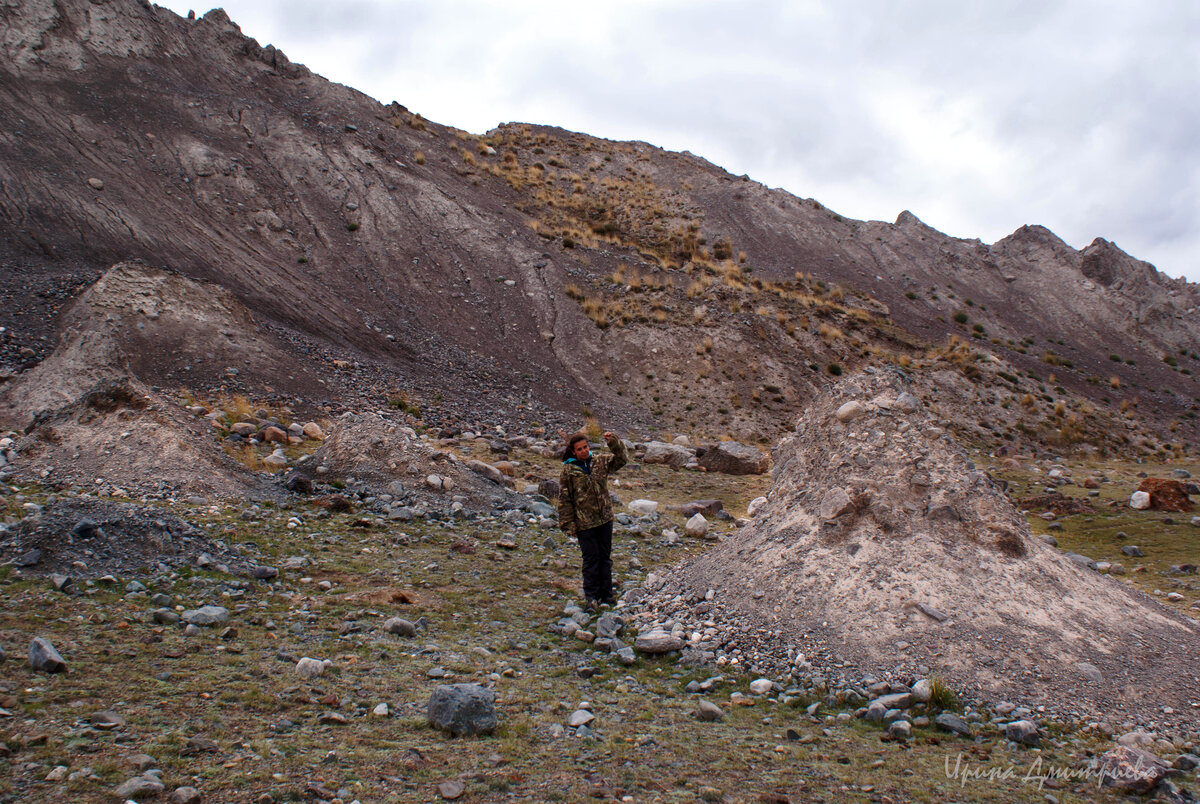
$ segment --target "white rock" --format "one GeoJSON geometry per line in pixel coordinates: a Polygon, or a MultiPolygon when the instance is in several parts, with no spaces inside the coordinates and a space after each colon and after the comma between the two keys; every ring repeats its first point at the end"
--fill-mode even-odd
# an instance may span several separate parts
{"type": "Polygon", "coordinates": [[[754,517],[760,508],[767,503],[767,497],[763,496],[759,496],[750,501],[747,507],[747,515],[750,517],[754,517]]]}
{"type": "Polygon", "coordinates": [[[706,535],[709,528],[709,524],[702,514],[697,513],[685,523],[685,532],[688,536],[695,537],[702,537],[706,535]]]}
{"type": "Polygon", "coordinates": [[[836,413],[837,419],[841,422],[846,423],[861,415],[864,410],[863,405],[857,401],[850,401],[839,407],[836,413]]]}
{"type": "Polygon", "coordinates": [[[931,682],[927,679],[919,679],[911,688],[914,699],[919,702],[926,703],[931,699],[931,682]]]}
{"type": "Polygon", "coordinates": [[[760,678],[751,682],[749,686],[750,692],[755,695],[765,695],[771,692],[773,688],[773,683],[770,679],[760,678]]]}
{"type": "Polygon", "coordinates": [[[327,665],[325,661],[320,660],[307,657],[303,657],[298,662],[296,668],[296,674],[307,680],[320,676],[324,673],[327,665]]]}
{"type": "Polygon", "coordinates": [[[372,710],[372,714],[379,717],[386,717],[391,713],[387,703],[380,703],[372,710]]]}
{"type": "Polygon", "coordinates": [[[443,487],[443,481],[442,477],[436,474],[430,474],[425,478],[426,485],[432,489],[437,490],[441,490],[443,487]]]}
{"type": "Polygon", "coordinates": [[[627,507],[632,511],[639,514],[651,514],[656,512],[658,508],[658,502],[646,499],[637,499],[629,503],[627,507]]]}
{"type": "Polygon", "coordinates": [[[281,448],[277,448],[269,455],[261,459],[265,465],[276,468],[281,468],[288,465],[288,460],[281,448]]]}
{"type": "Polygon", "coordinates": [[[678,446],[689,447],[690,445],[690,441],[687,435],[682,434],[677,436],[673,439],[671,443],[678,446]]]}
{"type": "Polygon", "coordinates": [[[1144,510],[1150,508],[1150,496],[1148,492],[1138,491],[1132,494],[1130,500],[1130,506],[1137,510],[1144,510]]]}

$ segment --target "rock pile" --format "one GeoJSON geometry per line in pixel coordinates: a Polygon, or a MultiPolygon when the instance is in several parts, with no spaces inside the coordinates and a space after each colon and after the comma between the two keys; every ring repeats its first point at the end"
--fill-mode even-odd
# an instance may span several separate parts
{"type": "Polygon", "coordinates": [[[974,696],[1024,698],[1078,714],[1121,711],[1177,720],[1188,710],[1194,657],[1200,650],[1200,626],[1128,586],[1080,566],[1031,534],[1025,521],[996,483],[976,468],[906,389],[906,377],[899,371],[868,369],[813,405],[775,452],[774,486],[751,524],[711,550],[637,592],[654,616],[674,622],[703,659],[789,673],[815,665],[831,684],[862,672],[903,681],[936,672],[952,681],[952,687],[974,696]]]}

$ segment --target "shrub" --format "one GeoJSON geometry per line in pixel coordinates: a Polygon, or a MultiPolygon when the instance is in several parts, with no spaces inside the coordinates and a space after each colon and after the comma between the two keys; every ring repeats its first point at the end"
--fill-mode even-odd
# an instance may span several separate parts
{"type": "Polygon", "coordinates": [[[827,366],[828,373],[832,376],[841,376],[843,372],[842,367],[836,363],[832,363],[827,366]]]}
{"type": "Polygon", "coordinates": [[[413,156],[413,160],[416,164],[420,165],[424,165],[426,162],[426,155],[421,151],[419,150],[414,152],[413,156]]]}
{"type": "Polygon", "coordinates": [[[955,322],[961,325],[965,325],[968,321],[969,318],[966,312],[961,310],[954,313],[952,317],[955,322]]]}
{"type": "Polygon", "coordinates": [[[347,224],[347,230],[353,232],[359,230],[359,224],[356,222],[351,222],[347,224]]]}
{"type": "Polygon", "coordinates": [[[930,706],[943,710],[959,710],[960,704],[956,695],[943,678],[935,674],[930,677],[930,706]]]}
{"type": "Polygon", "coordinates": [[[905,297],[911,300],[916,300],[918,297],[916,293],[912,291],[905,292],[905,297]]]}

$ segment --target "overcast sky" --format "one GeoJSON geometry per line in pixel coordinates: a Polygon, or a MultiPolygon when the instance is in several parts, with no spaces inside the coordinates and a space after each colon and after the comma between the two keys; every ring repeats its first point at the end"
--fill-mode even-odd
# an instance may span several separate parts
{"type": "MultiPolygon", "coordinates": [[[[223,7],[243,31],[329,79],[354,87],[385,103],[394,100],[431,120],[480,134],[510,120],[546,124],[617,140],[640,139],[673,150],[688,150],[738,174],[814,199],[848,217],[892,221],[904,208],[949,235],[995,242],[1027,222],[1045,225],[1077,249],[1102,236],[1168,274],[1200,282],[1200,3],[1195,0],[856,0],[729,0],[609,0],[605,3],[436,0],[225,0],[223,7]]],[[[212,6],[177,0],[155,0],[178,13],[204,13],[212,6]]]]}

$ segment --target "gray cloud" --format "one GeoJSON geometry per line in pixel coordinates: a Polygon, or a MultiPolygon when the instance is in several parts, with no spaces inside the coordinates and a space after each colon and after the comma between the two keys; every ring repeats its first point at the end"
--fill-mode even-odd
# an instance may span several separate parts
{"type": "MultiPolygon", "coordinates": [[[[244,31],[330,78],[387,101],[396,100],[434,120],[481,133],[506,120],[545,123],[616,139],[638,139],[703,156],[730,170],[820,201],[851,217],[889,220],[906,208],[951,235],[994,241],[1026,223],[1042,223],[1079,248],[1101,235],[1169,274],[1200,281],[1200,114],[1200,4],[1185,0],[1133,5],[1121,0],[1002,0],[990,3],[800,0],[682,2],[617,0],[601,5],[508,2],[351,0],[334,4],[294,0],[228,0],[224,7],[244,31]]],[[[188,3],[171,0],[165,6],[186,14],[188,3]]]]}

